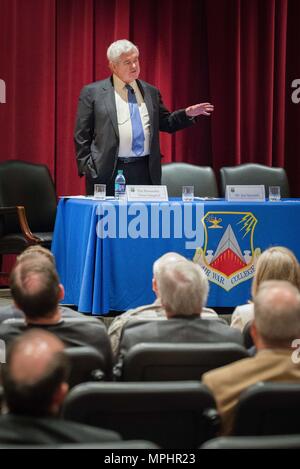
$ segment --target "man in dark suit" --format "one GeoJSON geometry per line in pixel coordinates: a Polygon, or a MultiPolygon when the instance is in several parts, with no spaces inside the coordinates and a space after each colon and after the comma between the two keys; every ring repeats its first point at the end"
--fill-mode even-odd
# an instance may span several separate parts
{"type": "Polygon", "coordinates": [[[25,256],[23,260],[19,260],[11,273],[10,282],[12,296],[16,305],[24,314],[25,318],[25,322],[7,323],[0,323],[0,339],[5,341],[7,344],[20,334],[30,329],[42,329],[52,333],[59,337],[67,347],[85,346],[89,346],[93,347],[102,354],[109,370],[112,360],[112,354],[110,342],[104,324],[100,321],[96,319],[92,319],[88,320],[79,318],[62,318],[62,312],[59,306],[59,302],[63,296],[64,292],[63,287],[60,283],[56,270],[52,262],[44,256],[38,256],[36,259],[31,256],[25,256]]]}
{"type": "Polygon", "coordinates": [[[105,183],[107,187],[107,193],[112,196],[114,192],[114,180],[118,170],[123,170],[127,184],[161,184],[161,158],[159,140],[159,131],[172,132],[191,126],[195,123],[195,118],[200,115],[210,115],[214,107],[209,103],[201,103],[170,113],[163,104],[159,90],[153,86],[138,79],[140,73],[139,56],[138,48],[128,40],[119,40],[109,46],[107,55],[112,76],[108,79],[87,85],[82,89],[79,100],[75,133],[75,142],[79,175],[86,175],[87,194],[92,194],[94,183],[105,183]]]}
{"type": "Polygon", "coordinates": [[[211,321],[201,318],[201,313],[208,297],[208,280],[201,267],[191,261],[184,260],[164,265],[159,271],[156,279],[159,295],[168,320],[143,322],[137,321],[130,321],[125,325],[121,339],[118,360],[114,370],[115,377],[120,377],[122,373],[122,368],[125,355],[131,347],[141,342],[152,343],[216,343],[225,342],[243,345],[243,339],[240,332],[231,328],[222,321],[216,320],[211,321]]]}
{"type": "Polygon", "coordinates": [[[34,444],[85,443],[93,443],[120,440],[120,436],[114,432],[59,419],[59,411],[68,391],[67,379],[69,366],[67,358],[63,353],[64,346],[61,340],[48,332],[39,330],[31,330],[15,340],[8,351],[6,364],[2,369],[2,381],[4,392],[5,403],[8,409],[9,413],[0,417],[0,443],[17,445],[34,444]]]}
{"type": "MultiPolygon", "coordinates": [[[[45,258],[49,260],[55,268],[55,259],[53,255],[49,250],[45,248],[40,245],[31,245],[17,257],[16,264],[24,259],[36,259],[38,262],[40,258],[42,260],[45,258]]],[[[24,313],[13,303],[8,305],[0,307],[0,323],[8,319],[24,319],[24,313]]],[[[65,306],[59,306],[62,318],[80,318],[90,320],[90,318],[84,315],[65,306]]]]}

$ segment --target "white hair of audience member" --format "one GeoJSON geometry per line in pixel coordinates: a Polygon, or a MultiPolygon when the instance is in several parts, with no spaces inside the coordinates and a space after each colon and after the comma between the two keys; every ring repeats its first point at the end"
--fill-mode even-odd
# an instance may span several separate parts
{"type": "Polygon", "coordinates": [[[170,263],[175,263],[181,261],[187,261],[187,259],[183,256],[175,252],[168,252],[156,260],[153,265],[153,278],[157,278],[161,269],[166,265],[170,263]]]}
{"type": "Polygon", "coordinates": [[[171,316],[178,315],[191,316],[196,315],[200,315],[203,307],[206,303],[208,294],[209,286],[207,278],[201,267],[191,261],[185,260],[174,263],[168,263],[159,270],[157,278],[158,289],[161,300],[167,314],[171,316]]]}
{"type": "Polygon", "coordinates": [[[107,57],[110,62],[117,62],[118,60],[122,54],[126,54],[130,52],[134,52],[138,54],[139,54],[139,50],[138,50],[137,46],[128,40],[124,39],[120,40],[118,40],[114,42],[108,47],[107,52],[107,57]]]}
{"type": "Polygon", "coordinates": [[[273,280],[271,281],[265,281],[260,284],[254,299],[254,314],[256,329],[265,343],[270,345],[283,344],[287,344],[296,338],[300,338],[300,294],[298,289],[293,285],[286,281],[273,280]]]}

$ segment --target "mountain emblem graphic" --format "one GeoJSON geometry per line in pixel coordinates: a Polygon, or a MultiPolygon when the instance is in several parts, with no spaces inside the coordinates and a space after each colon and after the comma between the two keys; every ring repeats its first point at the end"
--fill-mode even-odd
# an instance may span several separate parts
{"type": "Polygon", "coordinates": [[[217,247],[217,249],[210,263],[211,267],[229,276],[243,268],[247,265],[241,251],[237,240],[232,228],[229,223],[217,247]]]}
{"type": "Polygon", "coordinates": [[[258,220],[252,212],[224,211],[208,211],[201,221],[204,231],[204,237],[203,244],[196,249],[193,260],[202,267],[210,282],[215,284],[228,292],[243,282],[249,281],[254,276],[257,260],[261,252],[261,248],[254,245],[254,233],[258,220]],[[215,224],[212,220],[217,220],[218,229],[213,229],[215,224]]]}

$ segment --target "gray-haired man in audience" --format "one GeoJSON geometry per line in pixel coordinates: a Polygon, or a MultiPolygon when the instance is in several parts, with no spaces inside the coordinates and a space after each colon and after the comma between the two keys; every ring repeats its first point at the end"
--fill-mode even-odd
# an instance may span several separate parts
{"type": "Polygon", "coordinates": [[[120,343],[120,351],[115,369],[116,378],[120,376],[124,357],[128,350],[134,345],[142,342],[159,343],[208,343],[231,342],[243,345],[242,334],[222,322],[217,320],[210,321],[202,319],[202,311],[207,299],[209,287],[207,278],[201,267],[191,261],[184,260],[182,261],[168,263],[159,270],[156,278],[159,298],[166,313],[166,320],[144,322],[136,321],[129,322],[123,331],[120,343]]]}
{"type": "MultiPolygon", "coordinates": [[[[128,311],[120,315],[113,320],[108,330],[108,334],[110,338],[114,355],[118,353],[120,339],[123,328],[129,320],[133,319],[152,320],[156,320],[167,319],[165,308],[162,305],[157,285],[157,279],[162,268],[167,264],[181,262],[186,260],[183,256],[175,252],[170,252],[165,254],[155,261],[153,265],[153,271],[152,288],[157,298],[156,298],[155,302],[149,305],[145,305],[128,311]]],[[[203,307],[201,317],[204,319],[218,319],[217,313],[213,310],[209,308],[203,307]]]]}

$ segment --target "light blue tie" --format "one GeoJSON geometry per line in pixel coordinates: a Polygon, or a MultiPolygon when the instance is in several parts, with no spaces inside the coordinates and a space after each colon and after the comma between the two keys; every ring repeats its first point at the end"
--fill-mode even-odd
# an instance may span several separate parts
{"type": "Polygon", "coordinates": [[[144,151],[144,139],[145,141],[144,131],[142,123],[138,105],[136,97],[134,90],[131,86],[127,84],[126,87],[128,90],[128,100],[130,116],[132,127],[132,151],[138,156],[142,155],[144,151]]]}

